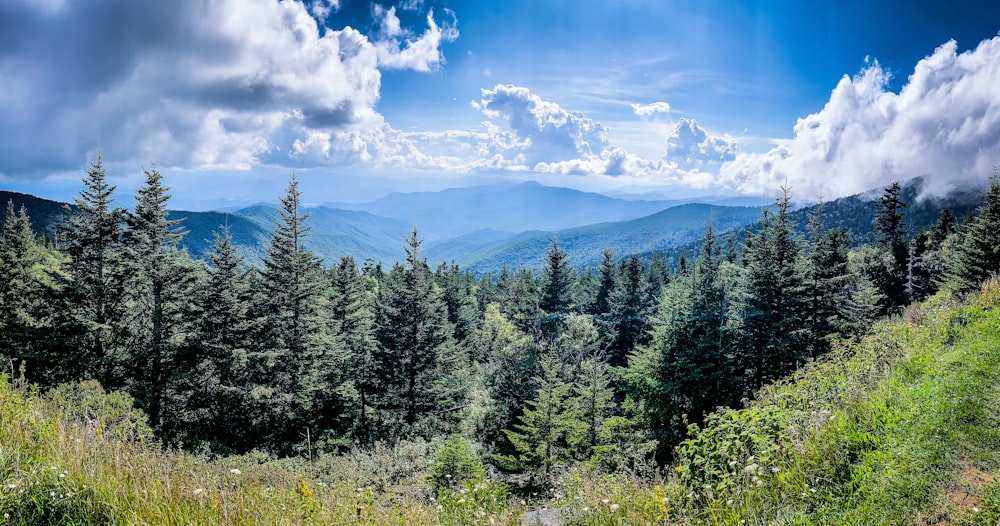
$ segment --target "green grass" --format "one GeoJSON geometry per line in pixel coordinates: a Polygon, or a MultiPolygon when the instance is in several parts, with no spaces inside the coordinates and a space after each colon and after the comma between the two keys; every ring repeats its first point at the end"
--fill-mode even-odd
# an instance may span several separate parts
{"type": "Polygon", "coordinates": [[[523,512],[543,506],[557,508],[570,524],[926,524],[995,525],[1000,514],[1000,374],[1000,284],[994,281],[978,296],[961,304],[943,294],[876,328],[865,340],[841,345],[826,359],[808,365],[788,380],[768,387],[745,409],[719,411],[678,449],[678,460],[657,480],[599,474],[578,467],[561,473],[549,499],[528,504],[507,495],[501,485],[481,482],[431,498],[428,461],[437,444],[413,443],[338,456],[321,456],[318,461],[270,460],[259,453],[210,461],[197,456],[161,450],[124,395],[103,393],[95,383],[70,386],[44,396],[17,382],[0,381],[0,524],[519,524],[523,512]]]}

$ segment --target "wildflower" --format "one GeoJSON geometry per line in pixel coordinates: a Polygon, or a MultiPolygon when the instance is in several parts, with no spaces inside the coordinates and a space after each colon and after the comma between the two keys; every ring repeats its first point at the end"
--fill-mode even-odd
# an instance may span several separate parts
{"type": "Polygon", "coordinates": [[[664,505],[669,503],[669,497],[663,497],[662,501],[664,505]]]}
{"type": "Polygon", "coordinates": [[[462,504],[462,503],[466,502],[465,498],[462,498],[457,501],[458,504],[462,504]]]}
{"type": "Polygon", "coordinates": [[[199,495],[203,493],[205,491],[204,488],[199,487],[199,488],[194,489],[193,492],[194,495],[199,495]]]}
{"type": "Polygon", "coordinates": [[[15,483],[10,483],[6,486],[11,489],[15,489],[17,486],[17,484],[15,483]]]}
{"type": "Polygon", "coordinates": [[[610,505],[610,510],[613,512],[619,509],[620,505],[616,503],[610,505]]]}
{"type": "Polygon", "coordinates": [[[65,478],[66,474],[65,472],[59,474],[59,478],[65,478]]]}
{"type": "Polygon", "coordinates": [[[51,465],[50,470],[55,471],[58,469],[56,466],[52,466],[51,465]]]}
{"type": "Polygon", "coordinates": [[[583,513],[584,512],[588,512],[590,508],[585,506],[585,507],[582,508],[583,513]]]}
{"type": "Polygon", "coordinates": [[[771,468],[772,473],[776,473],[780,472],[780,468],[776,466],[775,466],[771,468]]]}
{"type": "Polygon", "coordinates": [[[600,501],[604,504],[608,504],[610,501],[609,499],[605,498],[600,501]]]}
{"type": "Polygon", "coordinates": [[[50,497],[55,497],[56,495],[57,494],[53,491],[50,491],[50,497]]]}
{"type": "Polygon", "coordinates": [[[242,474],[241,470],[240,470],[236,468],[233,468],[229,470],[229,473],[235,475],[240,475],[242,474]]]}

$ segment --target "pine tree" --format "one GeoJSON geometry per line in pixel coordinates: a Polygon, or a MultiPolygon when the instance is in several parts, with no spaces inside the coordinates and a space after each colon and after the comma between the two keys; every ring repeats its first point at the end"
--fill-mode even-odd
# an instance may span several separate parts
{"type": "Polygon", "coordinates": [[[324,294],[321,261],[303,245],[310,230],[305,224],[309,214],[301,213],[301,193],[298,189],[298,181],[293,174],[281,200],[280,221],[276,222],[267,250],[261,275],[264,290],[265,340],[257,343],[273,350],[273,359],[267,359],[261,383],[270,386],[272,394],[261,409],[275,419],[274,430],[282,435],[273,437],[274,443],[288,445],[296,441],[299,433],[312,422],[325,418],[323,405],[317,403],[321,394],[336,388],[327,376],[332,371],[338,373],[343,371],[343,348],[331,336],[322,317],[324,294]]]}
{"type": "Polygon", "coordinates": [[[572,275],[569,266],[568,256],[566,252],[560,249],[557,241],[554,239],[546,257],[547,265],[543,271],[543,282],[539,307],[545,314],[557,316],[570,311],[570,289],[572,282],[572,275]]]}
{"type": "Polygon", "coordinates": [[[252,294],[241,267],[244,263],[234,247],[228,224],[215,234],[208,261],[207,278],[200,282],[192,314],[193,337],[184,354],[179,356],[180,378],[186,385],[179,390],[188,395],[181,405],[190,408],[182,418],[187,427],[185,441],[191,444],[208,440],[213,448],[225,452],[246,452],[258,445],[257,438],[265,433],[252,418],[251,387],[253,378],[254,344],[252,338],[261,331],[250,312],[252,294]]]}
{"type": "Polygon", "coordinates": [[[961,232],[961,241],[958,246],[955,263],[948,275],[947,286],[953,291],[965,292],[978,289],[984,280],[1000,272],[1000,168],[995,167],[983,203],[979,208],[975,216],[966,223],[961,232]]]}
{"type": "Polygon", "coordinates": [[[539,349],[535,340],[520,330],[502,313],[499,305],[494,303],[487,306],[482,325],[475,334],[473,348],[481,367],[482,381],[489,398],[488,406],[477,425],[476,435],[485,444],[495,449],[509,452],[505,445],[506,437],[501,431],[512,426],[521,409],[534,394],[535,390],[533,379],[539,371],[539,349]]]}
{"type": "Polygon", "coordinates": [[[629,355],[640,345],[646,343],[649,328],[647,317],[649,307],[648,294],[644,287],[645,283],[644,269],[637,254],[632,254],[621,266],[620,281],[609,298],[610,312],[608,317],[611,327],[607,359],[612,366],[625,366],[629,355]]]}
{"type": "Polygon", "coordinates": [[[593,303],[588,306],[587,312],[592,315],[603,321],[611,311],[610,298],[617,285],[618,271],[618,267],[617,260],[613,251],[609,249],[604,249],[602,257],[602,261],[599,268],[598,286],[593,303]]]}
{"type": "Polygon", "coordinates": [[[789,218],[790,198],[787,190],[783,190],[783,195],[776,203],[776,212],[765,210],[761,231],[748,238],[744,252],[746,271],[746,297],[744,329],[744,340],[740,354],[742,369],[751,372],[752,383],[746,386],[748,393],[764,384],[782,377],[795,369],[806,358],[808,326],[805,316],[808,294],[805,284],[805,266],[802,260],[800,243],[793,235],[789,218]]]}
{"type": "Polygon", "coordinates": [[[909,302],[906,287],[909,249],[909,243],[903,211],[907,205],[900,197],[901,187],[900,182],[895,182],[886,188],[876,207],[875,232],[876,244],[889,255],[882,273],[879,277],[878,284],[887,301],[885,308],[886,312],[894,310],[909,302]]]}
{"type": "Polygon", "coordinates": [[[573,396],[571,400],[576,427],[569,438],[569,444],[574,450],[577,459],[582,460],[590,458],[594,452],[594,448],[600,445],[604,422],[612,415],[615,408],[615,393],[607,363],[594,358],[589,358],[580,365],[576,380],[572,385],[573,396]]]}
{"type": "Polygon", "coordinates": [[[419,251],[421,241],[415,229],[407,240],[407,266],[396,264],[384,284],[378,331],[381,344],[373,361],[377,377],[381,379],[383,391],[376,403],[384,437],[391,440],[415,436],[425,437],[454,431],[463,408],[467,385],[467,359],[452,338],[453,330],[449,322],[442,294],[419,251]]]}
{"type": "Polygon", "coordinates": [[[4,364],[19,366],[21,361],[28,361],[32,380],[47,384],[65,378],[67,363],[56,353],[52,353],[46,344],[48,329],[47,308],[54,291],[51,280],[47,275],[50,271],[45,250],[39,245],[31,228],[30,220],[23,206],[15,213],[14,205],[9,200],[0,234],[0,359],[4,364]]]}
{"type": "Polygon", "coordinates": [[[128,272],[126,268],[125,223],[126,211],[118,207],[112,208],[115,187],[107,182],[101,154],[99,153],[85,173],[84,188],[74,200],[75,207],[68,207],[65,221],[58,227],[60,247],[71,258],[67,266],[68,278],[62,285],[67,313],[62,319],[61,333],[78,334],[73,361],[82,369],[80,376],[94,376],[107,388],[120,387],[123,376],[120,369],[124,362],[122,354],[126,334],[124,322],[128,272]]]}
{"type": "Polygon", "coordinates": [[[184,234],[177,226],[180,221],[168,219],[169,188],[162,185],[162,177],[155,166],[150,170],[145,170],[145,184],[137,192],[134,212],[128,216],[127,249],[127,263],[131,275],[129,293],[132,304],[129,310],[131,321],[129,329],[132,337],[130,360],[135,384],[132,389],[144,403],[154,428],[163,430],[165,424],[162,419],[166,393],[173,366],[174,336],[183,331],[179,326],[183,306],[179,303],[189,295],[191,272],[177,246],[184,234]]]}
{"type": "Polygon", "coordinates": [[[534,379],[538,386],[535,398],[526,402],[527,406],[519,418],[521,423],[504,432],[518,453],[516,457],[506,457],[498,456],[497,460],[507,467],[516,468],[540,469],[547,477],[551,472],[552,468],[572,459],[572,449],[569,443],[570,437],[578,427],[579,421],[573,415],[568,397],[572,386],[563,380],[559,362],[551,358],[547,358],[542,361],[542,374],[534,379]]]}
{"type": "Polygon", "coordinates": [[[346,255],[332,272],[331,298],[329,303],[330,317],[334,324],[334,330],[346,348],[348,359],[347,376],[356,392],[353,431],[355,441],[364,444],[374,443],[376,436],[371,422],[372,405],[382,388],[380,380],[375,374],[373,362],[378,343],[375,331],[375,278],[361,275],[353,258],[346,255]]]}
{"type": "Polygon", "coordinates": [[[807,284],[809,295],[805,313],[810,329],[808,344],[811,358],[829,351],[832,340],[842,335],[845,323],[840,309],[846,298],[848,282],[848,244],[846,231],[842,228],[830,229],[826,227],[822,200],[810,218],[810,233],[809,262],[807,284]]]}

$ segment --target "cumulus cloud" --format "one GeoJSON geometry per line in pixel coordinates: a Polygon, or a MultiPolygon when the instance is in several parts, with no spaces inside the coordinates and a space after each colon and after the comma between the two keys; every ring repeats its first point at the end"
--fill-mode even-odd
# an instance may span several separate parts
{"type": "Polygon", "coordinates": [[[380,34],[381,38],[376,44],[380,66],[389,69],[408,69],[424,72],[436,71],[444,62],[444,56],[439,47],[442,42],[453,42],[458,38],[457,19],[454,12],[449,9],[443,9],[450,20],[439,26],[435,21],[432,9],[427,16],[428,29],[418,37],[402,27],[394,6],[386,10],[380,4],[374,7],[375,15],[380,21],[381,27],[380,34]]]}
{"type": "MultiPolygon", "coordinates": [[[[203,0],[108,2],[104,0],[18,0],[0,3],[0,73],[6,81],[0,96],[0,174],[13,177],[79,167],[95,144],[103,148],[107,158],[140,163],[158,159],[162,165],[195,168],[241,167],[287,159],[289,154],[311,159],[293,148],[297,141],[314,145],[324,135],[337,139],[341,134],[376,135],[386,125],[375,109],[381,91],[381,68],[431,70],[444,62],[438,44],[457,38],[453,12],[447,24],[437,24],[429,13],[427,30],[418,37],[402,27],[388,40],[372,39],[349,27],[336,31],[318,26],[314,16],[327,15],[340,7],[338,0],[203,0]]],[[[328,150],[335,154],[355,148],[350,144],[328,150]]]]}
{"type": "Polygon", "coordinates": [[[642,118],[650,118],[662,114],[666,114],[670,112],[671,106],[666,102],[661,101],[643,105],[635,103],[629,104],[634,114],[642,118]]]}
{"type": "Polygon", "coordinates": [[[737,141],[734,137],[711,135],[693,119],[683,118],[676,122],[673,128],[667,133],[665,158],[685,168],[706,167],[713,167],[717,169],[723,162],[733,160],[739,150],[737,141]]]}
{"type": "Polygon", "coordinates": [[[958,53],[955,41],[947,42],[919,62],[898,94],[888,90],[889,73],[875,61],[854,77],[844,77],[833,90],[829,100],[821,111],[798,120],[791,140],[778,142],[766,153],[736,155],[734,160],[723,165],[720,174],[722,182],[740,190],[757,193],[771,192],[786,181],[799,193],[805,195],[822,193],[828,197],[842,196],[886,185],[892,181],[924,176],[928,182],[927,191],[940,192],[965,180],[986,178],[1000,154],[1000,36],[980,43],[974,50],[958,53]]]}

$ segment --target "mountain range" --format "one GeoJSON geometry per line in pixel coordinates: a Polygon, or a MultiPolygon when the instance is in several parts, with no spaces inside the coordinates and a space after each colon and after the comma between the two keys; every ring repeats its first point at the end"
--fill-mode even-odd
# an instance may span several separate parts
{"type": "MultiPolygon", "coordinates": [[[[595,266],[606,248],[623,255],[635,252],[646,255],[659,252],[673,258],[682,251],[695,252],[695,244],[710,223],[718,233],[734,231],[739,240],[761,217],[762,207],[693,203],[680,200],[629,200],[563,188],[549,187],[536,183],[504,183],[431,192],[395,193],[365,204],[329,203],[303,209],[310,232],[305,245],[330,264],[346,255],[391,264],[404,258],[404,240],[414,227],[425,240],[422,252],[431,265],[449,261],[478,273],[494,272],[504,267],[540,269],[549,246],[555,240],[568,254],[573,266],[595,266]]],[[[228,212],[170,211],[171,219],[179,219],[187,234],[180,245],[195,257],[206,257],[216,233],[226,224],[240,253],[251,263],[260,262],[279,213],[273,205],[260,204],[228,212]]],[[[823,205],[829,226],[844,226],[855,244],[870,242],[877,193],[837,199],[823,205]]],[[[948,206],[960,217],[979,203],[980,193],[971,190],[944,198],[918,200],[922,181],[917,178],[905,185],[902,197],[913,204],[907,212],[913,232],[932,224],[941,208],[948,206]]],[[[55,226],[68,209],[66,204],[12,192],[0,191],[0,202],[10,201],[17,207],[24,205],[38,233],[55,240],[55,226]]],[[[793,211],[793,220],[803,228],[814,206],[793,211]]]]}

